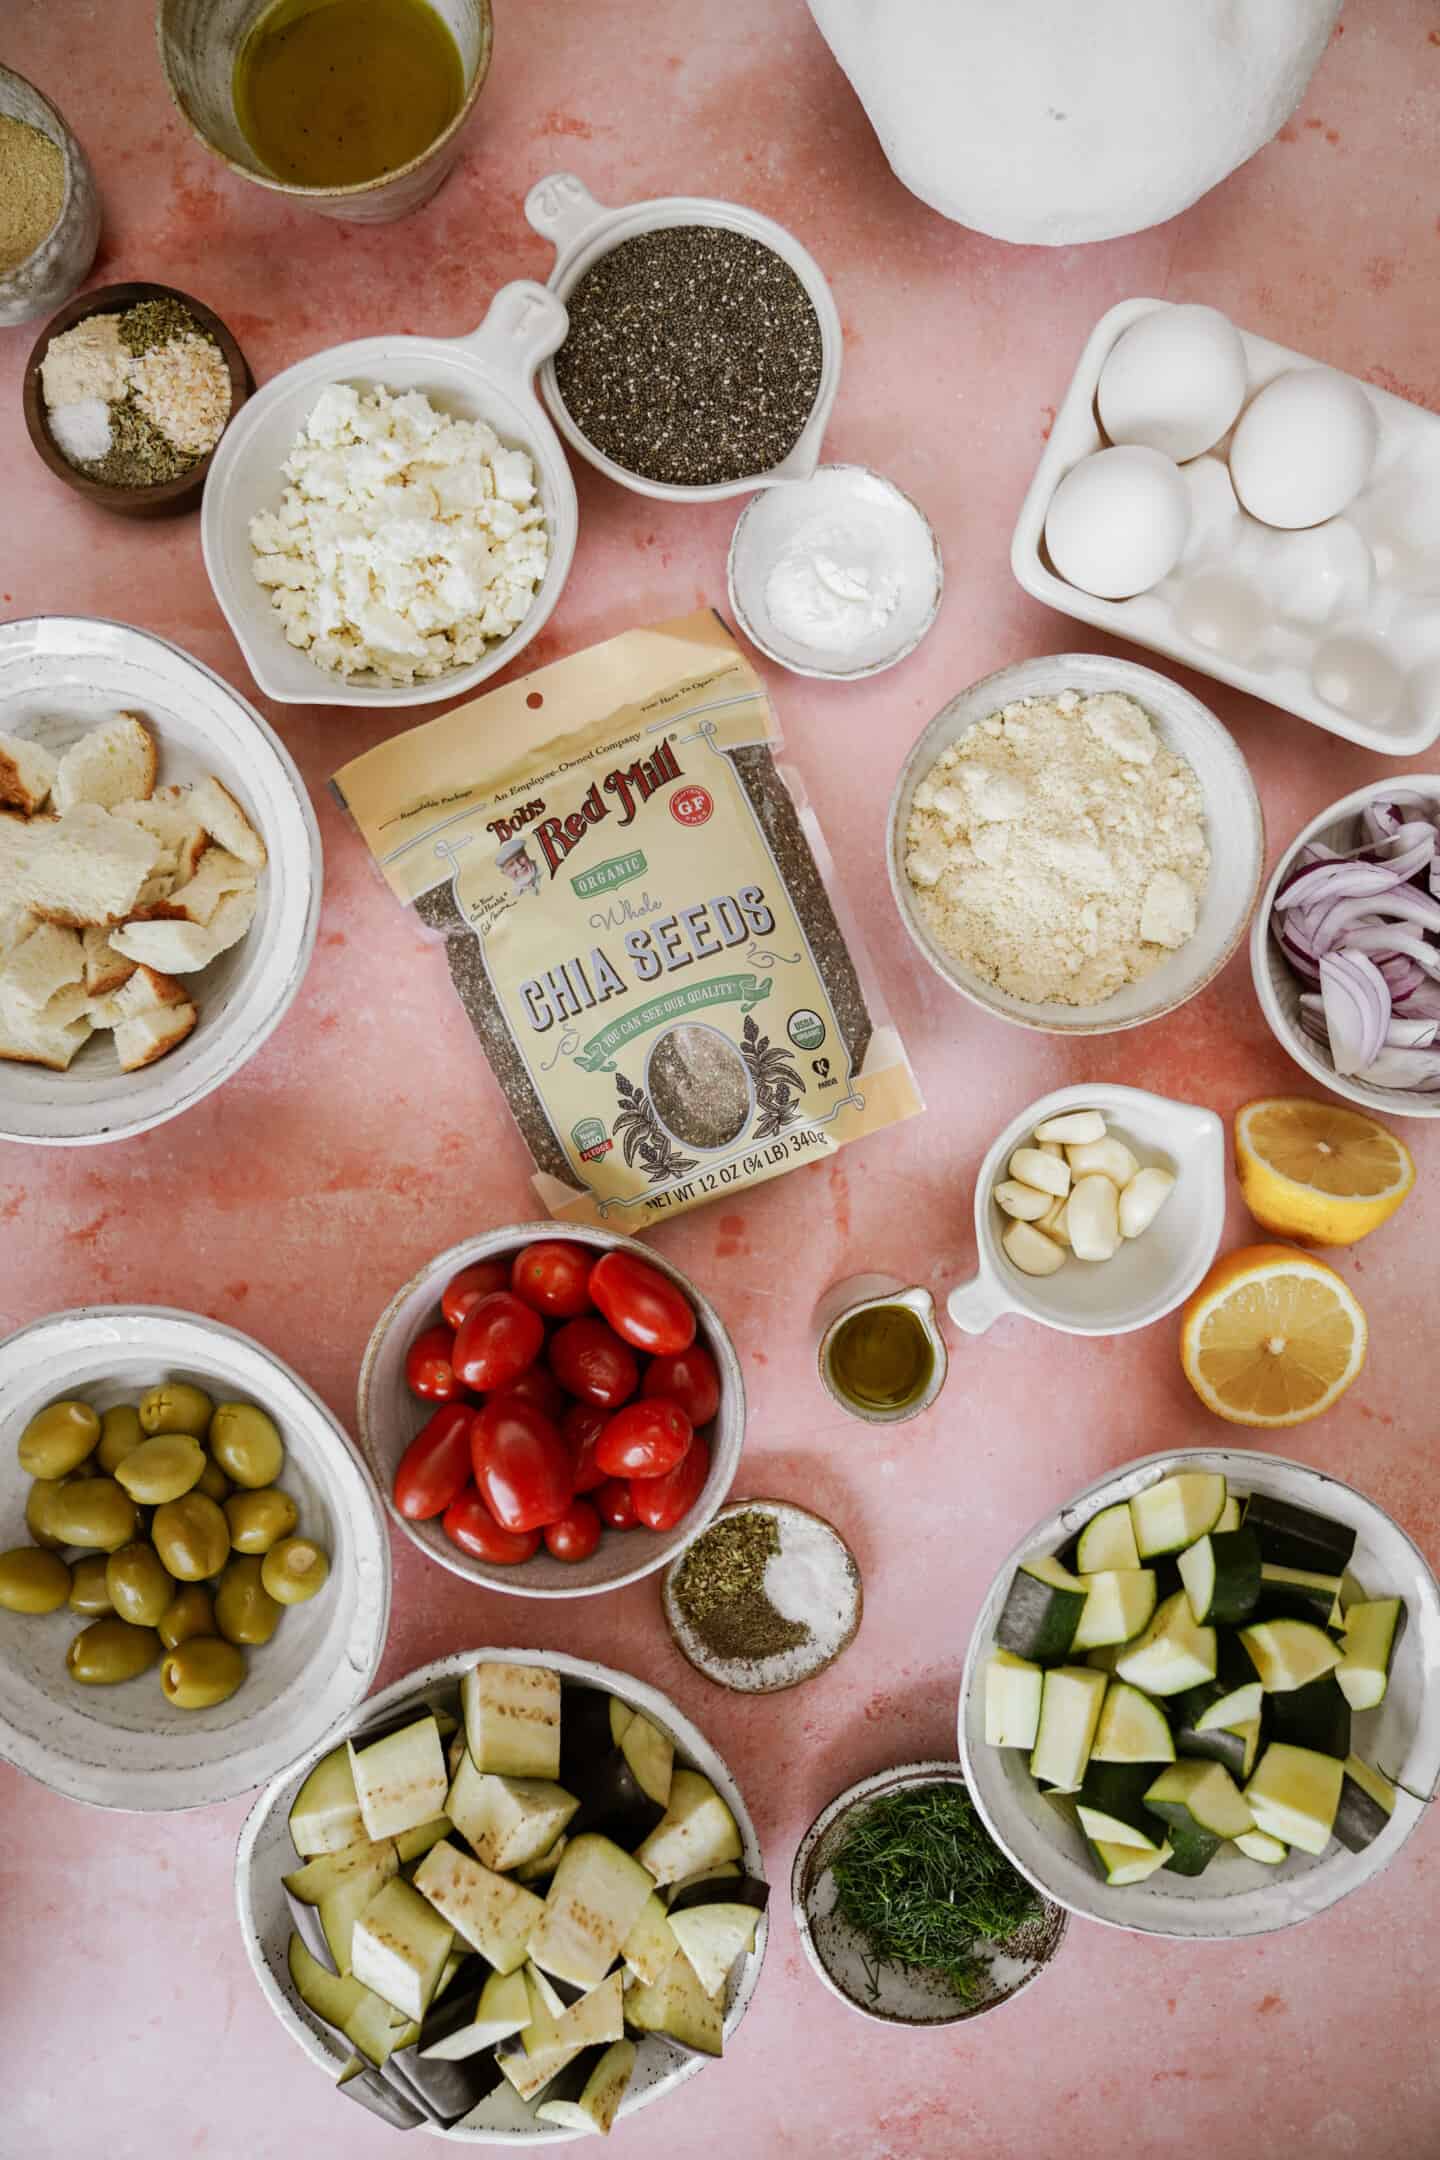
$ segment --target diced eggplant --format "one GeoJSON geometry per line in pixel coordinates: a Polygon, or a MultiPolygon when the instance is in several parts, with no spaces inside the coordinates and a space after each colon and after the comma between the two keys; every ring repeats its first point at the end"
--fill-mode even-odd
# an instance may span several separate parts
{"type": "Polygon", "coordinates": [[[1237,1625],[1252,1618],[1262,1586],[1259,1542],[1253,1531],[1242,1529],[1233,1532],[1209,1532],[1180,1553],[1177,1564],[1195,1622],[1208,1625],[1237,1625]]]}
{"type": "Polygon", "coordinates": [[[533,2018],[525,2032],[501,2044],[497,2056],[501,2071],[523,2100],[532,2098],[585,2049],[623,2036],[622,1984],[618,1970],[578,2000],[559,2019],[533,2018]]]}
{"type": "Polygon", "coordinates": [[[478,1772],[468,1753],[454,1776],[445,1804],[447,1816],[484,1864],[499,1873],[523,1865],[552,1848],[578,1809],[579,1802],[553,1780],[478,1772]]]}
{"type": "Polygon", "coordinates": [[[1397,1789],[1377,1770],[1352,1754],[1345,1761],[1340,1796],[1333,1824],[1335,1836],[1352,1852],[1363,1850],[1384,1830],[1392,1816],[1397,1789]]]}
{"type": "Polygon", "coordinates": [[[1086,1601],[1071,1644],[1074,1651],[1127,1643],[1140,1634],[1154,1614],[1158,1595],[1154,1571],[1144,1567],[1132,1570],[1104,1572],[1080,1578],[1086,1590],[1086,1601]]]}
{"type": "Polygon", "coordinates": [[[1172,1846],[1167,1839],[1157,1847],[1143,1848],[1104,1841],[1087,1840],[1101,1875],[1111,1886],[1128,1886],[1144,1881],[1159,1869],[1167,1865],[1172,1855],[1172,1846]]]}
{"type": "Polygon", "coordinates": [[[289,1810],[288,1823],[292,1842],[301,1858],[340,1851],[366,1837],[354,1784],[348,1749],[343,1743],[321,1759],[307,1775],[289,1810]]]}
{"type": "Polygon", "coordinates": [[[1175,1759],[1175,1744],[1165,1714],[1154,1700],[1124,1681],[1113,1680],[1106,1691],[1091,1750],[1090,1764],[1166,1763],[1175,1759]]]}
{"type": "Polygon", "coordinates": [[[1076,1799],[1076,1812],[1083,1831],[1093,1841],[1156,1850],[1164,1841],[1164,1833],[1154,1814],[1147,1809],[1146,1797],[1156,1778],[1150,1764],[1098,1764],[1091,1761],[1076,1799]]]}
{"type": "Polygon", "coordinates": [[[451,1823],[447,1814],[438,1814],[426,1822],[399,1834],[394,1840],[400,1866],[407,1866],[423,1857],[433,1846],[450,1833],[451,1823]]]}
{"type": "Polygon", "coordinates": [[[301,2001],[320,2021],[335,2030],[342,2031],[366,1992],[361,1983],[352,1976],[338,1976],[317,1958],[297,1933],[292,1932],[288,1941],[287,1964],[290,1978],[301,2001]]]}
{"type": "MultiPolygon", "coordinates": [[[[656,1885],[646,1866],[608,1839],[589,1833],[572,1838],[551,1882],[542,1913],[530,1935],[529,1956],[544,1972],[589,1988],[604,1979],[656,1885]]],[[[676,1785],[687,1772],[676,1773],[676,1785]]]]}
{"type": "Polygon", "coordinates": [[[675,1883],[662,1887],[660,1893],[669,1905],[673,1905],[682,1892],[700,1882],[715,1880],[732,1880],[740,1878],[745,1872],[738,1858],[716,1863],[679,1878],[675,1883]]]}
{"type": "Polygon", "coordinates": [[[544,1852],[529,1861],[516,1866],[511,1872],[517,1881],[528,1884],[548,1880],[554,1873],[569,1841],[568,1836],[563,1834],[544,1852]]]}
{"type": "Polygon", "coordinates": [[[413,1885],[398,1877],[388,1881],[355,1923],[352,1944],[352,1972],[357,1979],[410,2020],[423,2020],[453,1945],[452,1926],[413,1885]]]}
{"type": "Polygon", "coordinates": [[[1315,1855],[1323,1854],[1332,1833],[1345,1774],[1345,1764],[1334,1757],[1281,1742],[1269,1743],[1244,1792],[1257,1826],[1286,1844],[1315,1855]]]}
{"type": "Polygon", "coordinates": [[[367,1836],[373,1839],[392,1837],[427,1823],[443,1810],[447,1787],[443,1747],[435,1717],[428,1713],[375,1740],[349,1744],[352,1773],[367,1836]]]}
{"type": "Polygon", "coordinates": [[[370,1988],[362,1986],[360,1998],[341,2029],[354,2048],[377,2069],[382,2070],[395,2047],[404,2044],[419,2029],[398,2019],[393,2007],[370,1988]]]}
{"type": "Polygon", "coordinates": [[[607,1700],[611,1742],[615,1745],[620,1745],[630,1722],[638,1713],[630,1706],[614,1696],[609,1696],[607,1700]]]}
{"type": "Polygon", "coordinates": [[[341,1975],[350,1973],[354,1923],[386,1882],[399,1871],[397,1847],[388,1839],[363,1842],[338,1854],[320,1855],[282,1880],[294,1924],[309,1948],[341,1975]]]}
{"type": "Polygon", "coordinates": [[[1391,1661],[1404,1626],[1406,1609],[1402,1599],[1362,1600],[1351,1605],[1345,1613],[1342,1655],[1334,1676],[1352,1708],[1358,1711],[1374,1708],[1385,1698],[1391,1661]]]}
{"type": "Polygon", "coordinates": [[[717,1871],[675,1886],[669,1902],[669,1915],[712,1904],[743,1904],[763,1914],[769,1909],[770,1885],[762,1879],[737,1870],[728,1876],[717,1871]]]}
{"type": "MultiPolygon", "coordinates": [[[[621,1947],[621,1956],[627,1968],[641,1981],[650,1982],[658,1979],[679,1949],[679,1944],[670,1926],[666,1906],[659,1892],[650,1895],[621,1947]]],[[[723,1894],[727,1885],[712,1878],[715,1887],[723,1894]]]]}
{"type": "Polygon", "coordinates": [[[723,1861],[740,1859],[743,1848],[739,1831],[729,1807],[708,1779],[691,1769],[675,1769],[669,1803],[663,1817],[635,1851],[635,1857],[659,1885],[671,1882],[723,1861]]]}
{"type": "Polygon", "coordinates": [[[1028,1763],[1032,1776],[1059,1791],[1078,1791],[1085,1773],[1108,1682],[1105,1673],[1089,1667],[1061,1666],[1046,1671],[1036,1744],[1028,1763]]]}
{"type": "Polygon", "coordinates": [[[670,1907],[670,1927],[707,1995],[721,1995],[736,1958],[753,1948],[758,1926],[768,1903],[768,1885],[747,1876],[737,1885],[731,1885],[732,1896],[710,1895],[728,1888],[723,1882],[698,1886],[670,1907]]]}
{"type": "Polygon", "coordinates": [[[1124,1649],[1114,1668],[1116,1676],[1150,1695],[1167,1696],[1180,1693],[1216,1675],[1219,1650],[1215,1628],[1195,1624],[1186,1592],[1182,1589],[1161,1602],[1144,1632],[1124,1649]]]}
{"type": "Polygon", "coordinates": [[[614,1734],[616,1724],[626,1733],[637,1714],[600,1689],[566,1683],[563,1694],[559,1783],[581,1803],[569,1826],[572,1834],[591,1831],[610,1838],[627,1850],[633,1850],[664,1817],[665,1806],[646,1792],[614,1734]]]}
{"type": "Polygon", "coordinates": [[[1286,1567],[1267,1562],[1262,1566],[1260,1590],[1254,1613],[1255,1620],[1298,1619],[1326,1629],[1341,1624],[1340,1594],[1342,1579],[1339,1575],[1286,1567]]]}
{"type": "Polygon", "coordinates": [[[1261,1494],[1251,1494],[1246,1510],[1245,1525],[1258,1534],[1263,1562],[1342,1577],[1353,1555],[1357,1535],[1353,1528],[1292,1502],[1261,1494]]]}
{"type": "Polygon", "coordinates": [[[645,1795],[663,1809],[668,1804],[673,1772],[674,1745],[670,1737],[644,1715],[636,1713],[626,1722],[619,1744],[624,1758],[645,1795]]]}
{"type": "Polygon", "coordinates": [[[1241,1834],[1233,1841],[1238,1851],[1248,1858],[1267,1866],[1281,1865],[1288,1856],[1288,1849],[1282,1841],[1259,1828],[1241,1834]]]}
{"type": "Polygon", "coordinates": [[[1076,1542],[1073,1564],[1075,1572],[1087,1574],[1108,1570],[1136,1570],[1141,1564],[1128,1503],[1120,1502],[1099,1511],[1082,1529],[1076,1542]]]}
{"type": "Polygon", "coordinates": [[[1142,1564],[1153,1555],[1177,1553],[1217,1527],[1227,1496],[1226,1480],[1220,1473],[1180,1472],[1165,1477],[1131,1498],[1129,1504],[1137,1549],[1142,1564]]]}
{"type": "Polygon", "coordinates": [[[995,1649],[987,1661],[985,1680],[985,1738],[990,1746],[1030,1749],[1034,1747],[1040,1713],[1044,1669],[1038,1665],[1004,1649],[995,1649]]]}
{"type": "Polygon", "coordinates": [[[1298,1688],[1269,1695],[1269,1738],[1344,1759],[1350,1754],[1351,1708],[1339,1684],[1338,1668],[1298,1688]]]}
{"type": "Polygon", "coordinates": [[[717,2057],[723,2052],[723,2008],[719,1999],[707,1996],[686,1956],[677,1956],[655,1983],[634,1985],[624,1996],[625,2025],[638,2033],[663,2033],[687,2051],[717,2057]]]}
{"type": "Polygon", "coordinates": [[[1270,1622],[1258,1622],[1240,1631],[1240,1639],[1250,1657],[1266,1694],[1294,1691],[1333,1670],[1339,1664],[1340,1652],[1325,1630],[1309,1623],[1288,1618],[1270,1622]]]}
{"type": "Polygon", "coordinates": [[[447,2127],[471,2112],[501,2083],[502,2072],[493,2052],[472,2053],[460,2058],[424,2055],[416,2042],[391,2052],[382,2072],[388,2081],[414,2099],[432,2121],[447,2127]]]}
{"type": "Polygon", "coordinates": [[[529,2000],[522,1968],[505,1976],[492,1970],[450,1991],[439,1991],[422,2024],[417,2044],[420,2055],[457,2062],[487,2049],[523,2030],[530,2018],[529,2000]]]}
{"type": "Polygon", "coordinates": [[[285,1885],[284,1893],[293,1929],[308,1953],[329,1973],[338,1973],[338,1967],[326,1935],[319,1907],[306,1903],[285,1885]]]}
{"type": "Polygon", "coordinates": [[[531,1933],[545,1910],[541,1899],[523,1886],[492,1871],[448,1840],[438,1843],[421,1862],[413,1877],[414,1887],[470,1946],[479,1952],[500,1973],[511,1973],[525,1962],[531,1933]]]}
{"type": "Polygon", "coordinates": [[[370,1840],[363,1838],[338,1852],[320,1855],[282,1877],[283,1883],[301,1902],[317,1907],[325,1896],[357,1878],[366,1880],[378,1874],[376,1888],[398,1870],[398,1858],[394,1842],[388,1839],[370,1840]]]}
{"type": "Polygon", "coordinates": [[[632,2077],[636,2056],[635,2044],[622,2038],[603,2048],[587,2049],[556,2075],[536,2112],[537,2119],[564,2128],[609,2135],[632,2077]]]}
{"type": "Polygon", "coordinates": [[[998,1646],[1036,1663],[1053,1663],[1068,1655],[1087,1600],[1085,1586],[1053,1557],[1043,1555],[1021,1565],[1014,1574],[995,1629],[998,1646]]]}
{"type": "Polygon", "coordinates": [[[357,2102],[392,2128],[403,2131],[412,2129],[427,2119],[425,2113],[413,2100],[385,2079],[384,2075],[357,2055],[351,2058],[337,2080],[337,2090],[349,2099],[357,2102]]]}
{"type": "Polygon", "coordinates": [[[535,2019],[558,2018],[587,1992],[586,1988],[574,1982],[554,1978],[528,1959],[521,1971],[530,2007],[529,2023],[535,2019]]]}
{"type": "Polygon", "coordinates": [[[554,1780],[560,1775],[562,1741],[560,1675],[544,1667],[482,1659],[465,1674],[462,1684],[462,1705],[469,1753],[477,1771],[554,1780]]]}

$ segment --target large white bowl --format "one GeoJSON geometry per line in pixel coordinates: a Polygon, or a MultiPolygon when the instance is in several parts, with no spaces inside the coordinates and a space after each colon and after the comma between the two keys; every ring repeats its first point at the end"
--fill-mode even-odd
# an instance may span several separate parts
{"type": "Polygon", "coordinates": [[[1317,840],[1342,852],[1363,842],[1359,817],[1368,803],[1404,789],[1431,797],[1440,815],[1440,775],[1406,773],[1393,780],[1368,784],[1331,805],[1305,826],[1278,860],[1255,915],[1250,942],[1252,976],[1263,1015],[1274,1036],[1293,1061],[1332,1092],[1382,1117],[1440,1118],[1440,1094],[1376,1086],[1360,1078],[1336,1075],[1325,1047],[1309,1038],[1299,1023],[1299,998],[1306,986],[1291,967],[1268,929],[1276,896],[1302,847],[1317,840]]]}
{"type": "Polygon", "coordinates": [[[80,1686],[66,1674],[67,1643],[88,1622],[66,1609],[45,1617],[0,1612],[0,1755],[69,1798],[129,1811],[174,1810],[223,1802],[260,1784],[303,1750],[320,1745],[362,1700],[378,1666],[388,1623],[391,1572],[384,1521],[370,1481],[338,1422],[298,1376],[251,1338],[207,1319],[162,1307],[96,1306],[58,1314],[23,1329],[0,1345],[0,1549],[28,1542],[23,1510],[31,1482],[16,1462],[17,1439],[31,1416],[51,1401],[78,1396],[100,1411],[137,1398],[159,1380],[193,1381],[217,1398],[255,1402],[275,1418],[287,1455],[280,1483],[298,1502],[301,1529],[327,1548],[332,1564],[328,1583],[313,1599],[286,1612],[270,1643],[247,1652],[248,1676],[230,1700],[197,1713],[173,1708],[162,1694],[158,1666],[119,1687],[80,1686]]]}
{"type": "MultiPolygon", "coordinates": [[[[325,1749],[316,1747],[266,1787],[242,1827],[236,1855],[235,1882],[240,1925],[250,1963],[270,2008],[290,2035],[333,2082],[351,2051],[301,2004],[288,1972],[287,1949],[291,1926],[280,1877],[295,1865],[287,1815],[304,1777],[325,1749]]],[[[447,1684],[457,1689],[461,1675],[480,1659],[552,1669],[567,1679],[596,1685],[614,1694],[661,1726],[673,1738],[676,1762],[699,1770],[715,1786],[735,1816],[743,1844],[742,1863],[749,1875],[764,1879],[762,1849],[739,1787],[724,1760],[702,1734],[657,1688],[604,1666],[560,1653],[477,1647],[427,1664],[379,1692],[351,1722],[351,1731],[372,1723],[423,1692],[430,1700],[447,1684]]],[[[419,2127],[455,2142],[520,2146],[559,2142],[581,2134],[539,2121],[504,2081],[469,2117],[448,2129],[426,2123],[419,2127]]],[[[639,2038],[634,2073],[620,2112],[622,2120],[688,2081],[705,2067],[706,2058],[686,2053],[658,2035],[639,2038]]],[[[727,2047],[744,2016],[758,1981],[768,1936],[768,1921],[762,1916],[754,1947],[730,1978],[723,2032],[727,2047]]],[[[339,2145],[351,2114],[336,2097],[335,2139],[339,2145]]]]}
{"type": "Polygon", "coordinates": [[[409,708],[470,692],[513,660],[532,641],[554,610],[570,569],[579,528],[574,485],[561,444],[531,388],[535,368],[564,338],[568,319],[561,303],[539,283],[521,279],[499,289],[478,329],[458,338],[384,335],[331,347],[285,370],[251,397],[221,438],[207,477],[202,505],[201,538],[206,568],[218,601],[260,688],[279,703],[409,708]],[[269,594],[254,579],[249,529],[255,513],[278,508],[286,484],[282,468],[322,387],[343,381],[360,387],[423,392],[439,408],[461,418],[488,421],[505,445],[526,450],[536,468],[549,543],[547,570],[522,623],[473,663],[409,685],[391,685],[367,676],[344,678],[322,668],[289,642],[269,594]]]}
{"type": "Polygon", "coordinates": [[[1223,1939],[1276,1931],[1318,1914],[1382,1872],[1419,1821],[1440,1777],[1440,1587],[1415,1544],[1375,1503],[1336,1479],[1297,1463],[1249,1450],[1219,1448],[1147,1456],[1094,1483],[1024,1536],[997,1574],[974,1626],[961,1680],[958,1745],[972,1796],[991,1833],[1019,1869],[1047,1896],[1083,1916],[1137,1932],[1185,1939],[1223,1939]],[[1024,1750],[990,1748],[984,1739],[984,1671],[1014,1569],[1029,1557],[1057,1552],[1099,1509],[1127,1499],[1176,1471],[1219,1471],[1243,1494],[1262,1493],[1329,1515],[1358,1532],[1350,1571],[1371,1596],[1399,1595],[1408,1612],[1382,1706],[1353,1718],[1354,1747],[1399,1787],[1391,1822],[1369,1846],[1355,1854],[1333,1842],[1322,1857],[1292,1853],[1278,1870],[1247,1859],[1227,1844],[1200,1876],[1188,1878],[1161,1870],[1139,1885],[1111,1887],[1098,1878],[1079,1829],[1031,1779],[1024,1750]]]}
{"type": "Polygon", "coordinates": [[[904,923],[925,959],[951,987],[994,1014],[1023,1026],[1054,1034],[1091,1035],[1133,1028],[1177,1009],[1205,987],[1239,946],[1263,875],[1264,831],[1261,808],[1245,759],[1227,730],[1201,702],[1168,677],[1135,663],[1088,654],[1058,654],[1023,660],[986,677],[952,699],[920,735],[901,772],[890,807],[887,854],[892,891],[904,923]],[[1202,792],[1211,870],[1192,938],[1139,981],[1090,1006],[1028,1002],[1014,997],[960,963],[935,943],[917,914],[905,867],[907,831],[915,789],[950,743],[1013,700],[1057,694],[1068,687],[1088,695],[1110,690],[1128,695],[1144,708],[1167,748],[1188,760],[1202,792]]]}
{"type": "Polygon", "coordinates": [[[260,878],[255,919],[245,938],[188,982],[201,1018],[189,1037],[163,1059],[135,1073],[121,1073],[109,1032],[96,1032],[65,1073],[0,1062],[0,1137],[32,1143],[75,1145],[127,1138],[176,1116],[227,1080],[260,1048],[287,1012],[308,968],[319,918],[323,873],[318,827],[303,781],[286,748],[252,706],[215,673],[164,639],[119,622],[51,615],[0,624],[0,727],[60,750],[118,710],[133,711],[154,726],[161,783],[194,781],[213,771],[239,800],[266,843],[268,863],[260,878]]]}
{"type": "Polygon", "coordinates": [[[733,1483],[745,1437],[745,1397],[742,1370],[733,1343],[713,1307],[687,1276],[652,1248],[598,1228],[535,1223],[503,1227],[457,1245],[431,1262],[397,1293],[373,1328],[363,1359],[358,1386],[357,1421],[361,1444],[393,1520],[420,1549],[454,1573],[483,1588],[521,1596],[564,1598],[588,1595],[635,1581],[673,1562],[712,1519],[733,1483]],[[517,1566],[490,1566],[461,1552],[444,1534],[438,1519],[416,1523],[401,1516],[393,1500],[394,1476],[402,1454],[438,1406],[417,1400],[406,1385],[404,1367],[409,1345],[422,1330],[439,1322],[441,1293],[454,1274],[476,1261],[514,1252],[538,1239],[558,1239],[604,1251],[625,1250],[668,1277],[689,1299],[697,1314],[697,1339],[711,1351],[720,1374],[722,1404],[706,1434],[712,1454],[707,1482],[691,1511],[674,1530],[658,1534],[641,1526],[621,1534],[607,1529],[595,1554],[578,1564],[559,1561],[542,1548],[532,1560],[517,1566]]]}

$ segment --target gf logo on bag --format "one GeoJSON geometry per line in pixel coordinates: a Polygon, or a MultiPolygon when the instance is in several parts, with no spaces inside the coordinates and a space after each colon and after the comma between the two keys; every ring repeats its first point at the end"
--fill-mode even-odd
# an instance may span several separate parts
{"type": "Polygon", "coordinates": [[[705,787],[697,783],[688,783],[673,795],[670,802],[671,815],[685,827],[698,827],[708,821],[714,810],[713,798],[705,787]]]}

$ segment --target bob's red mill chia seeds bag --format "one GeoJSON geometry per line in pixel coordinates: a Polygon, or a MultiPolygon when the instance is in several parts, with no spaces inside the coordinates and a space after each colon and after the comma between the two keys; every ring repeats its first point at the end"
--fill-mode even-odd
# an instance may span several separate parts
{"type": "Polygon", "coordinates": [[[824,878],[829,863],[815,823],[776,769],[777,722],[765,689],[716,615],[711,612],[624,634],[498,689],[373,749],[344,768],[333,782],[393,891],[446,939],[453,981],[532,1152],[538,1193],[552,1217],[635,1228],[822,1157],[924,1107],[898,1035],[878,1011],[824,878]]]}

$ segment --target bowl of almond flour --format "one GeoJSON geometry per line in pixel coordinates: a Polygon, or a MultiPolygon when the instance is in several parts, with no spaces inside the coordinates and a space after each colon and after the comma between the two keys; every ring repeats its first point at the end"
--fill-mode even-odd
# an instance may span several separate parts
{"type": "Polygon", "coordinates": [[[951,987],[1003,1019],[1056,1034],[1096,1034],[1136,1027],[1175,1009],[1199,992],[1238,949],[1258,894],[1264,862],[1264,820],[1247,764],[1229,733],[1199,700],[1154,669],[1101,656],[1069,654],[1028,659],[994,673],[953,698],[924,730],[903,767],[891,804],[887,853],[892,891],[906,927],[929,964],[951,987]]]}

